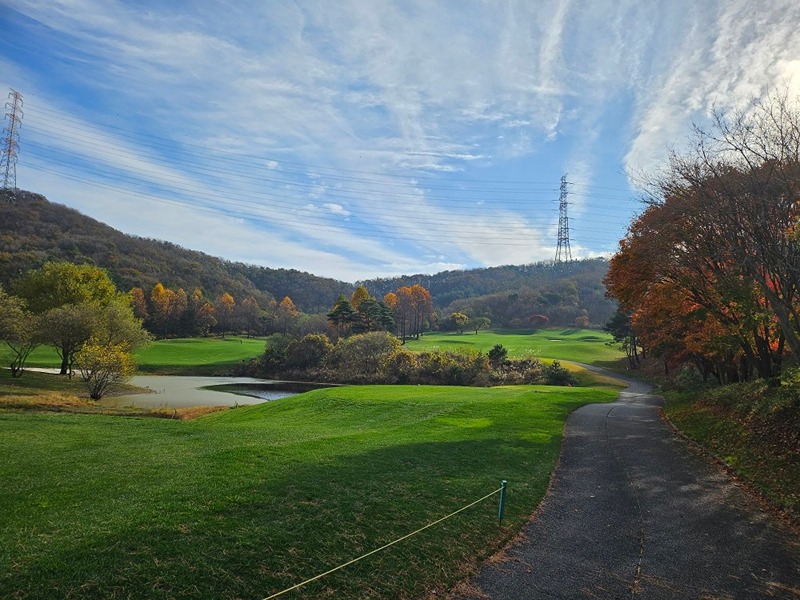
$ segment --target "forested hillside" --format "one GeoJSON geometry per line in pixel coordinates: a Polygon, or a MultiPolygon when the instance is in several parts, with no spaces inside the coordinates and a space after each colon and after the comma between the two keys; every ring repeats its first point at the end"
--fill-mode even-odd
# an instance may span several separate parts
{"type": "Polygon", "coordinates": [[[528,319],[535,314],[545,315],[551,324],[560,326],[573,325],[578,318],[583,326],[605,324],[616,309],[616,302],[606,297],[603,281],[609,264],[603,259],[590,259],[557,264],[547,262],[525,265],[512,265],[464,271],[447,271],[432,275],[419,275],[359,282],[377,297],[403,286],[419,283],[431,293],[435,304],[445,316],[455,312],[462,312],[471,317],[488,317],[494,327],[529,327],[528,319]]]}
{"type": "Polygon", "coordinates": [[[11,203],[3,203],[0,224],[0,284],[7,286],[17,274],[40,266],[47,260],[63,260],[78,263],[90,263],[107,269],[112,279],[121,291],[137,287],[149,291],[159,282],[170,288],[180,288],[189,291],[199,287],[209,297],[215,298],[226,292],[238,299],[253,295],[263,307],[272,297],[279,301],[285,296],[290,296],[298,307],[305,312],[315,312],[328,309],[341,293],[352,293],[353,285],[292,270],[266,268],[230,262],[199,252],[185,249],[172,243],[126,235],[75,210],[50,202],[41,195],[18,190],[11,203]]]}
{"type": "MultiPolygon", "coordinates": [[[[275,269],[232,262],[180,247],[172,243],[126,235],[75,210],[50,202],[43,195],[17,190],[11,202],[3,203],[0,224],[0,284],[6,286],[21,273],[40,266],[48,260],[63,260],[79,264],[88,263],[105,268],[119,289],[141,288],[147,294],[158,282],[169,288],[186,290],[187,294],[198,288],[212,301],[227,292],[238,301],[253,295],[264,308],[271,298],[279,301],[287,295],[303,313],[324,313],[330,310],[341,294],[351,295],[357,285],[294,270],[275,269]]],[[[608,268],[605,260],[595,259],[555,265],[548,263],[519,266],[508,266],[462,271],[448,271],[433,275],[417,275],[358,282],[379,299],[403,286],[422,285],[429,291],[442,319],[457,311],[490,318],[494,327],[526,327],[531,314],[545,314],[555,325],[571,325],[579,318],[593,325],[604,324],[616,308],[615,303],[605,297],[602,281],[608,268]]]]}

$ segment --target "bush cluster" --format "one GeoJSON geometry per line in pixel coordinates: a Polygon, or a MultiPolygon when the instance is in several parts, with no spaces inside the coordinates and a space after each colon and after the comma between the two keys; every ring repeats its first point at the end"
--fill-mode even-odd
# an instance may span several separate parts
{"type": "Polygon", "coordinates": [[[264,355],[248,366],[248,374],[262,377],[337,383],[370,384],[417,384],[483,386],[510,384],[531,384],[572,385],[576,383],[574,377],[556,362],[546,367],[536,358],[509,359],[504,348],[496,347],[487,355],[475,350],[456,351],[438,350],[415,353],[404,348],[396,337],[386,332],[371,332],[340,339],[334,345],[325,334],[310,334],[295,339],[278,333],[267,338],[264,355]]]}
{"type": "Polygon", "coordinates": [[[758,380],[742,384],[732,384],[707,390],[702,395],[701,404],[719,410],[739,422],[750,435],[772,441],[786,454],[800,455],[800,371],[796,369],[788,369],[783,375],[778,385],[764,380],[758,380]]]}

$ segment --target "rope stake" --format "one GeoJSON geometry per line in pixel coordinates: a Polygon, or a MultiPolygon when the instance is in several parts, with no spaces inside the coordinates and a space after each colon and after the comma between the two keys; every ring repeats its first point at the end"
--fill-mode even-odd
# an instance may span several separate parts
{"type": "Polygon", "coordinates": [[[502,480],[501,484],[499,501],[498,514],[499,524],[501,525],[504,517],[505,503],[505,499],[507,484],[507,480],[502,480]]]}

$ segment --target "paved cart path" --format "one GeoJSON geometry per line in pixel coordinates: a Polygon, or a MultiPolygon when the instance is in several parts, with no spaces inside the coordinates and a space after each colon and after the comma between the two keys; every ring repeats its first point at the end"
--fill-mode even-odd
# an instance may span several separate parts
{"type": "Polygon", "coordinates": [[[800,544],[796,535],[783,524],[763,512],[757,502],[733,484],[727,475],[688,448],[687,443],[674,435],[658,415],[660,399],[650,393],[650,386],[632,381],[614,404],[588,405],[574,412],[568,419],[560,463],[555,472],[553,485],[537,516],[526,525],[519,540],[507,549],[503,560],[487,562],[470,584],[476,592],[455,597],[461,599],[521,600],[538,598],[747,599],[779,598],[800,599],[800,544]]]}

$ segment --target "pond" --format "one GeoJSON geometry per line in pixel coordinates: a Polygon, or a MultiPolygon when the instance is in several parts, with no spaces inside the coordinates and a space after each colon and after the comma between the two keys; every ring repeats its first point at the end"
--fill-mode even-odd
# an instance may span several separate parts
{"type": "Polygon", "coordinates": [[[134,406],[144,408],[155,408],[159,407],[180,408],[199,406],[229,406],[261,403],[298,394],[320,386],[316,384],[285,382],[244,377],[149,376],[135,376],[129,381],[133,385],[152,390],[152,393],[134,394],[104,398],[100,403],[111,407],[134,406]]]}

